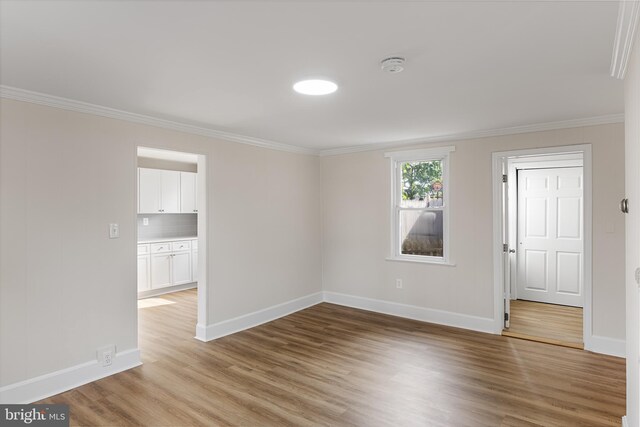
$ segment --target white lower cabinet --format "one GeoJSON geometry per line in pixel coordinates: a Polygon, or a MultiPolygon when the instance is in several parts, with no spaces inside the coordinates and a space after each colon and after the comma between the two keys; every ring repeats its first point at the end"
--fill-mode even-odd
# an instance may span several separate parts
{"type": "Polygon", "coordinates": [[[155,254],[151,256],[151,288],[158,288],[172,285],[171,273],[172,267],[172,255],[169,253],[165,253],[161,254],[155,254]]]}
{"type": "Polygon", "coordinates": [[[198,279],[197,275],[198,273],[198,253],[199,252],[196,251],[192,252],[192,281],[197,283],[198,279]]]}
{"type": "Polygon", "coordinates": [[[175,285],[181,284],[188,283],[192,282],[191,265],[191,252],[180,252],[172,254],[172,284],[175,285]]]}
{"type": "Polygon", "coordinates": [[[192,249],[192,281],[197,283],[198,279],[198,243],[197,239],[191,241],[192,249]]]}
{"type": "MultiPolygon", "coordinates": [[[[194,256],[192,252],[192,241],[188,240],[182,241],[172,241],[138,245],[138,290],[139,292],[189,283],[197,281],[193,270],[197,267],[197,251],[195,257],[196,263],[194,265],[194,256]]],[[[195,249],[197,250],[197,242],[195,249]]]]}
{"type": "Polygon", "coordinates": [[[149,290],[151,285],[150,280],[151,270],[149,250],[150,252],[150,244],[142,244],[138,245],[137,252],[138,256],[137,263],[137,276],[138,292],[149,290]]]}
{"type": "Polygon", "coordinates": [[[138,292],[145,291],[150,289],[150,259],[149,255],[138,256],[137,267],[137,273],[138,281],[137,279],[138,287],[138,292]]]}

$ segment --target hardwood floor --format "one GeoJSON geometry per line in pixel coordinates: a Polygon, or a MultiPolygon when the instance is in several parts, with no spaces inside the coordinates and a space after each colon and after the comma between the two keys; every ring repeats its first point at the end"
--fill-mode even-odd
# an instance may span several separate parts
{"type": "Polygon", "coordinates": [[[512,300],[511,305],[510,329],[503,331],[503,335],[570,347],[583,349],[583,309],[581,308],[519,300],[512,300]]]}
{"type": "Polygon", "coordinates": [[[323,303],[267,324],[207,343],[193,340],[196,313],[195,290],[160,297],[174,303],[140,308],[140,341],[144,365],[47,399],[47,403],[68,403],[70,407],[72,425],[114,425],[187,426],[193,425],[296,426],[330,425],[335,426],[619,426],[625,411],[625,360],[568,348],[424,323],[323,303]]]}

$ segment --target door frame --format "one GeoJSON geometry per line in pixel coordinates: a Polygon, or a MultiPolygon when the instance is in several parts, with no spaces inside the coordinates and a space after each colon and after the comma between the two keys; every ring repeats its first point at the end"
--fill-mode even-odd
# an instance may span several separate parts
{"type": "MultiPolygon", "coordinates": [[[[209,155],[198,150],[185,147],[169,146],[159,146],[144,144],[134,144],[134,196],[135,207],[134,212],[134,224],[136,224],[134,238],[134,249],[138,244],[138,158],[138,148],[150,148],[156,150],[174,151],[197,155],[197,192],[196,196],[198,209],[197,225],[198,229],[198,267],[197,296],[197,321],[194,338],[206,342],[206,327],[209,315],[208,304],[208,289],[209,268],[207,258],[209,238],[208,226],[209,222],[209,208],[210,200],[208,193],[207,183],[211,181],[210,177],[211,169],[207,167],[209,163],[209,155]]],[[[136,317],[136,331],[139,327],[137,303],[138,299],[137,283],[135,287],[136,317]]]]}
{"type": "MultiPolygon", "coordinates": [[[[592,157],[591,144],[574,145],[504,151],[492,153],[493,209],[493,257],[494,279],[494,333],[501,334],[504,324],[504,302],[505,286],[511,287],[511,283],[505,284],[505,268],[503,252],[503,243],[508,243],[510,248],[513,241],[503,242],[503,229],[506,225],[502,213],[502,183],[503,167],[509,165],[509,160],[527,161],[539,161],[547,155],[550,161],[553,156],[564,155],[582,156],[583,176],[584,181],[583,206],[584,260],[583,264],[584,292],[583,323],[583,341],[585,350],[592,350],[592,322],[592,157]]],[[[508,189],[509,198],[515,194],[515,186],[510,185],[508,189]]],[[[515,167],[513,178],[509,172],[508,181],[515,182],[515,167]]],[[[510,219],[513,223],[513,215],[509,215],[510,219]]],[[[514,233],[508,233],[511,238],[514,233]]]]}

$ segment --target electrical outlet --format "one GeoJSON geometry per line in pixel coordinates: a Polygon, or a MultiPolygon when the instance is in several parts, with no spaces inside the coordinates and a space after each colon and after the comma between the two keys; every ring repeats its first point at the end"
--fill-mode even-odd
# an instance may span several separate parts
{"type": "Polygon", "coordinates": [[[115,354],[115,346],[107,346],[97,350],[97,357],[98,361],[103,367],[107,367],[112,365],[115,354]]]}
{"type": "Polygon", "coordinates": [[[149,218],[143,218],[143,224],[144,226],[148,226],[149,224],[149,218]]]}
{"type": "Polygon", "coordinates": [[[396,279],[396,288],[398,289],[402,289],[403,287],[403,283],[402,279],[396,279]]]}

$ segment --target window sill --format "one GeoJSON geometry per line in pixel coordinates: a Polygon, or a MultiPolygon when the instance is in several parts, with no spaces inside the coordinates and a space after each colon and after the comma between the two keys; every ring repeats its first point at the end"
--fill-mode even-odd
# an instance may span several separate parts
{"type": "Polygon", "coordinates": [[[387,257],[385,261],[403,262],[418,263],[422,264],[437,265],[452,267],[454,267],[457,265],[455,263],[444,261],[429,260],[416,258],[402,257],[387,257]]]}

